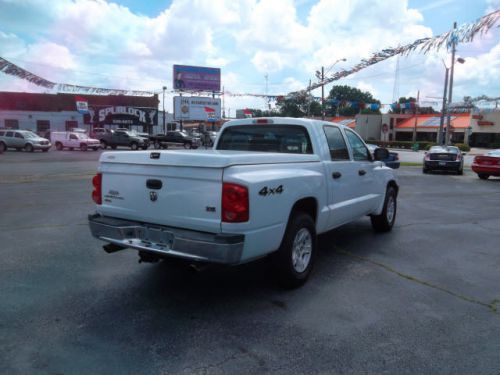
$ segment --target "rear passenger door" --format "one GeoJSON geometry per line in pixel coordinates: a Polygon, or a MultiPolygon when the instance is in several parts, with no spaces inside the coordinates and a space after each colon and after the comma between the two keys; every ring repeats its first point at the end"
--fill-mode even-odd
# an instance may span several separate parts
{"type": "Polygon", "coordinates": [[[379,195],[377,192],[377,188],[374,173],[375,164],[373,161],[370,151],[359,136],[354,132],[349,129],[345,129],[346,136],[352,155],[353,162],[354,180],[357,192],[357,204],[363,216],[364,215],[372,211],[379,202],[379,195]]]}
{"type": "Polygon", "coordinates": [[[330,160],[325,162],[327,174],[329,218],[329,229],[337,227],[363,215],[362,210],[358,203],[361,192],[358,185],[358,176],[355,164],[351,159],[346,141],[339,127],[335,126],[325,125],[323,129],[329,147],[330,155],[330,160]]]}

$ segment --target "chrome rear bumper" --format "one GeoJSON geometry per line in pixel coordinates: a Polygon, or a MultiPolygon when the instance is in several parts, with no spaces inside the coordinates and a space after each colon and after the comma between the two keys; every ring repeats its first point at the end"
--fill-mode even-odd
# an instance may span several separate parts
{"type": "Polygon", "coordinates": [[[160,255],[177,257],[197,261],[230,264],[236,264],[240,262],[244,241],[244,235],[238,234],[217,234],[187,230],[170,227],[132,221],[103,216],[99,214],[88,215],[90,229],[93,236],[101,240],[120,246],[153,253],[160,255]]]}

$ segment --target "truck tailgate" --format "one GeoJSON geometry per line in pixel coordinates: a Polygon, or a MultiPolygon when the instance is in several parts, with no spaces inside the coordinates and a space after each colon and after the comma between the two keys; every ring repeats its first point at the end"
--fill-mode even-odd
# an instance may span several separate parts
{"type": "Polygon", "coordinates": [[[100,169],[102,176],[102,205],[97,207],[97,212],[103,215],[137,221],[214,233],[219,233],[221,229],[220,222],[220,209],[222,189],[222,181],[223,167],[200,167],[185,165],[177,159],[174,166],[164,156],[166,152],[156,153],[161,155],[159,159],[151,159],[150,152],[136,152],[133,159],[126,155],[130,152],[112,152],[102,154],[100,169]]]}

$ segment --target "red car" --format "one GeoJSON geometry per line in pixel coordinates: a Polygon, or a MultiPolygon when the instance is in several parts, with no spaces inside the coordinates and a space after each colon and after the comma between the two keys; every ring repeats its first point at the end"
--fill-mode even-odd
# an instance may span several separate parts
{"type": "Polygon", "coordinates": [[[475,156],[470,168],[477,174],[480,179],[487,179],[491,176],[500,176],[500,149],[496,149],[489,152],[485,155],[475,156]]]}

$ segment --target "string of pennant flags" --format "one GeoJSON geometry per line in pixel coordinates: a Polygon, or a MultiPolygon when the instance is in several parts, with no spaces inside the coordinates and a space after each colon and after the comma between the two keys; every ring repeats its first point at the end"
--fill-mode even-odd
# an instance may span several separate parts
{"type": "MultiPolygon", "coordinates": [[[[449,47],[453,44],[471,42],[478,34],[483,35],[493,28],[500,18],[500,9],[493,12],[480,18],[473,23],[464,24],[457,28],[431,38],[424,38],[418,39],[412,43],[406,45],[393,48],[387,48],[375,53],[369,58],[360,60],[362,61],[350,69],[339,71],[319,82],[309,85],[306,89],[290,93],[286,97],[293,97],[307,94],[311,91],[327,84],[348,76],[368,67],[397,55],[407,55],[415,51],[426,54],[431,50],[438,50],[444,46],[449,47]]],[[[0,56],[0,72],[26,80],[38,86],[61,92],[93,94],[151,96],[155,94],[154,92],[141,90],[126,90],[92,87],[52,82],[22,68],[0,56]]],[[[275,95],[244,93],[241,94],[237,93],[226,92],[225,95],[232,96],[245,96],[266,98],[268,100],[280,100],[283,95],[275,95]]]]}

